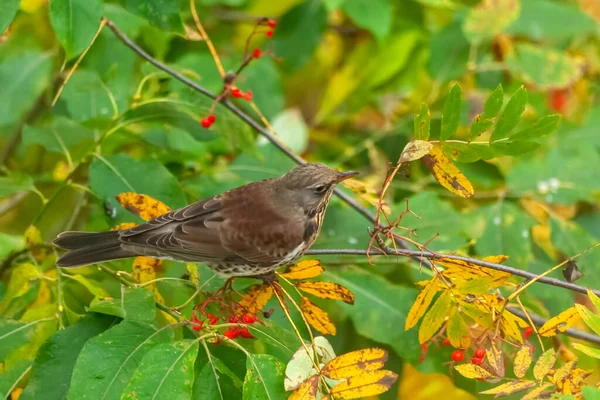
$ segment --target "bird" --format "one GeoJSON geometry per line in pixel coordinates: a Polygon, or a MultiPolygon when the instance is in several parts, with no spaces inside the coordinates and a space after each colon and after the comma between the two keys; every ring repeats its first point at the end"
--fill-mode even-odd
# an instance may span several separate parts
{"type": "Polygon", "coordinates": [[[254,277],[269,280],[274,279],[276,269],[294,264],[311,246],[319,235],[325,213],[335,186],[339,183],[358,174],[354,171],[339,172],[321,163],[305,163],[294,168],[282,176],[251,183],[191,204],[183,208],[171,211],[145,223],[129,229],[101,232],[82,232],[68,231],[59,234],[53,242],[58,247],[67,251],[57,261],[57,266],[69,268],[140,256],[144,256],[185,262],[204,263],[220,275],[226,277],[254,277]]]}

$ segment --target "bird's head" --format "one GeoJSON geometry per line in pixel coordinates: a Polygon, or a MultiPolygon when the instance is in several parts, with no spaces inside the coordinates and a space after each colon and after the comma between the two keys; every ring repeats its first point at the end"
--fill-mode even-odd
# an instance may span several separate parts
{"type": "Polygon", "coordinates": [[[354,171],[339,172],[323,164],[317,163],[308,163],[296,167],[286,174],[279,178],[281,186],[290,193],[289,198],[307,214],[318,210],[322,207],[326,206],[336,184],[359,173],[354,171]]]}

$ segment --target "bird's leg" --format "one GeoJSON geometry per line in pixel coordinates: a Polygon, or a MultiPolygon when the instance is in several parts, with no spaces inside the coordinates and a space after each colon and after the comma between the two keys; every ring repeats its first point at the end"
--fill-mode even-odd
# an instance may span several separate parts
{"type": "Polygon", "coordinates": [[[260,275],[251,276],[254,277],[252,278],[261,279],[265,284],[269,284],[274,282],[278,282],[278,279],[274,271],[268,271],[270,272],[260,275]]]}

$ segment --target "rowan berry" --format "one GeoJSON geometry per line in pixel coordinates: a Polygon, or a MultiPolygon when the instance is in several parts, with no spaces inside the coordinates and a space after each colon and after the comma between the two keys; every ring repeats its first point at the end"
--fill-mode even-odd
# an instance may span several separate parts
{"type": "Polygon", "coordinates": [[[525,328],[523,334],[525,338],[525,339],[529,339],[529,338],[533,333],[534,332],[532,327],[530,326],[529,326],[525,328]]]}
{"type": "Polygon", "coordinates": [[[237,336],[235,331],[231,329],[227,329],[223,334],[223,336],[227,337],[227,338],[232,340],[236,338],[237,336]]]}
{"type": "Polygon", "coordinates": [[[250,314],[244,314],[242,317],[242,322],[245,324],[251,324],[255,322],[257,320],[255,316],[250,314]]]}
{"type": "Polygon", "coordinates": [[[477,348],[474,354],[475,357],[483,359],[485,356],[486,352],[484,348],[477,348]]]}
{"type": "Polygon", "coordinates": [[[248,90],[243,96],[245,100],[251,101],[253,97],[253,92],[250,90],[248,90]]]}
{"type": "Polygon", "coordinates": [[[212,123],[208,117],[206,117],[201,120],[201,126],[205,128],[209,128],[212,124],[212,123]]]}
{"type": "Polygon", "coordinates": [[[268,26],[274,29],[275,27],[276,29],[277,23],[275,20],[271,19],[270,18],[267,22],[268,26]]]}
{"type": "Polygon", "coordinates": [[[211,124],[215,122],[216,120],[216,116],[212,114],[207,117],[208,119],[211,124]]]}
{"type": "Polygon", "coordinates": [[[239,322],[239,317],[234,315],[229,318],[229,323],[235,323],[239,322]]]}
{"type": "Polygon", "coordinates": [[[192,328],[195,331],[200,331],[203,325],[203,321],[197,320],[192,320],[191,322],[193,323],[192,328]]]}
{"type": "Polygon", "coordinates": [[[209,320],[210,325],[215,325],[218,320],[217,316],[213,314],[207,314],[207,317],[209,320]]]}
{"type": "Polygon", "coordinates": [[[274,31],[270,30],[265,33],[267,37],[272,38],[273,36],[273,32],[274,31]]]}
{"type": "Polygon", "coordinates": [[[244,338],[254,338],[247,327],[243,327],[241,330],[241,336],[244,338]]]}
{"type": "Polygon", "coordinates": [[[231,90],[231,95],[236,98],[240,98],[243,97],[243,94],[239,88],[235,88],[231,90]]]}
{"type": "Polygon", "coordinates": [[[447,338],[441,343],[445,346],[450,346],[451,344],[450,340],[447,338]]]}
{"type": "Polygon", "coordinates": [[[259,59],[261,56],[261,50],[259,48],[255,48],[252,53],[252,57],[256,59],[259,59]]]}
{"type": "Polygon", "coordinates": [[[471,359],[471,363],[477,365],[481,365],[483,362],[483,358],[477,357],[475,356],[471,359]]]}
{"type": "Polygon", "coordinates": [[[458,362],[462,361],[464,358],[464,353],[460,350],[456,350],[452,352],[451,357],[453,361],[458,362]]]}

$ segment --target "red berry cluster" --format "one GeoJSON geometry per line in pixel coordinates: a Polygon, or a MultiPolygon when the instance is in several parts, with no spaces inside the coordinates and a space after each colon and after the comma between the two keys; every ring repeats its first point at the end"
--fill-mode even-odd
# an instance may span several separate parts
{"type": "Polygon", "coordinates": [[[471,363],[478,365],[480,365],[483,363],[486,353],[485,349],[481,348],[479,348],[475,351],[474,355],[471,360],[471,363]]]}
{"type": "MultiPolygon", "coordinates": [[[[203,328],[204,322],[204,321],[197,318],[194,310],[190,319],[190,322],[191,320],[193,326],[192,327],[193,330],[198,331],[203,328]]],[[[213,325],[217,323],[218,319],[217,315],[211,314],[207,314],[206,316],[210,325],[213,325]]]]}
{"type": "MultiPolygon", "coordinates": [[[[243,338],[254,338],[247,327],[238,326],[234,326],[227,329],[223,334],[226,337],[231,340],[232,340],[240,336],[243,338]]],[[[260,320],[254,315],[248,314],[244,314],[241,318],[236,316],[229,317],[229,322],[233,323],[252,324],[260,320]]]]}
{"type": "Polygon", "coordinates": [[[202,119],[201,122],[202,127],[207,128],[209,128],[216,120],[216,116],[212,114],[202,119]]]}
{"type": "Polygon", "coordinates": [[[253,97],[253,94],[251,90],[246,91],[245,93],[243,92],[238,88],[233,88],[231,91],[231,95],[236,98],[242,98],[246,100],[251,101],[253,97]]]}
{"type": "Polygon", "coordinates": [[[277,25],[276,21],[272,19],[268,19],[267,22],[266,22],[269,27],[273,29],[269,30],[265,33],[267,37],[272,38],[274,33],[274,29],[275,29],[277,25]]]}

